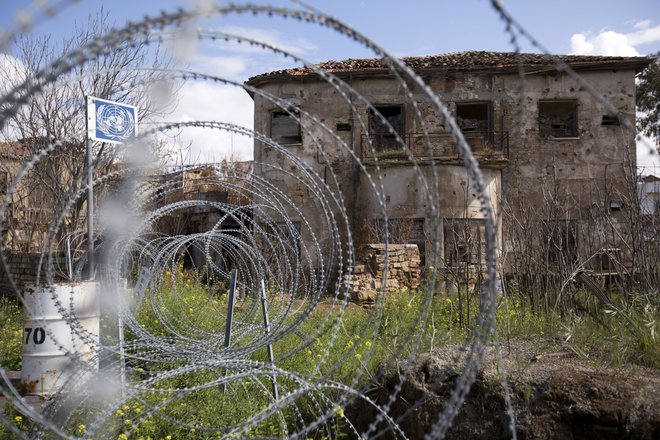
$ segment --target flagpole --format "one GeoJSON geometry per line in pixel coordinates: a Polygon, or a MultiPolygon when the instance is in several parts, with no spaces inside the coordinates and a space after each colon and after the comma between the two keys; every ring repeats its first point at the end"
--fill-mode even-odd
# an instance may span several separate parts
{"type": "Polygon", "coordinates": [[[87,247],[88,269],[88,280],[94,280],[94,268],[95,264],[94,251],[94,243],[93,220],[94,211],[93,184],[93,164],[89,132],[89,117],[90,97],[86,96],[86,135],[85,139],[86,147],[87,179],[88,184],[87,217],[87,247]]]}

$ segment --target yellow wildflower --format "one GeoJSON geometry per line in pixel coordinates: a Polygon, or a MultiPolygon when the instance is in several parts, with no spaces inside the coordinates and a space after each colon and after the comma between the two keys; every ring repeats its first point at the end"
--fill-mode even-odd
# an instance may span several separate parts
{"type": "Polygon", "coordinates": [[[22,417],[20,416],[16,416],[15,415],[14,420],[16,424],[20,424],[22,421],[22,417]]]}

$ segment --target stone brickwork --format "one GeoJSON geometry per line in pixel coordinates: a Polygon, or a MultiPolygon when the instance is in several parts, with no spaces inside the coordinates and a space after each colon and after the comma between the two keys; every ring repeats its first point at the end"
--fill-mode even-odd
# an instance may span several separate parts
{"type": "MultiPolygon", "coordinates": [[[[35,281],[37,275],[40,259],[43,254],[37,253],[6,253],[5,255],[8,265],[8,269],[17,285],[20,288],[35,281]]],[[[66,266],[65,255],[55,255],[54,253],[53,257],[56,261],[54,263],[56,270],[56,279],[59,272],[65,272],[66,266]]],[[[0,286],[9,287],[9,278],[6,270],[2,269],[0,272],[0,286]]],[[[46,275],[46,269],[44,264],[41,269],[41,279],[43,280],[46,275]]],[[[44,263],[46,262],[44,257],[44,263]]]]}
{"type": "MultiPolygon", "coordinates": [[[[348,287],[350,295],[352,301],[369,304],[374,302],[379,291],[382,287],[383,275],[385,268],[385,244],[378,243],[365,245],[358,259],[359,263],[355,265],[353,274],[345,277],[344,282],[348,287]]],[[[417,245],[411,244],[388,244],[387,249],[387,270],[386,283],[387,291],[392,292],[397,291],[403,287],[414,288],[420,284],[420,253],[417,245]]]]}

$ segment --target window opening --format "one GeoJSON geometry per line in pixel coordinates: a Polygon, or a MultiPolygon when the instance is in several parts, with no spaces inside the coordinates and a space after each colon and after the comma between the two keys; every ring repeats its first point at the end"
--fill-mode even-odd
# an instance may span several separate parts
{"type": "Polygon", "coordinates": [[[617,115],[613,115],[607,114],[602,116],[602,123],[600,123],[604,126],[615,126],[620,125],[620,121],[617,115]]]}
{"type": "Polygon", "coordinates": [[[578,137],[577,110],[577,101],[573,100],[554,100],[552,101],[539,101],[539,132],[542,137],[551,138],[559,138],[578,137]]]}
{"type": "Polygon", "coordinates": [[[402,150],[402,145],[397,141],[395,133],[404,138],[404,127],[403,106],[397,105],[395,106],[376,106],[372,109],[369,109],[368,124],[369,122],[369,135],[374,147],[375,151],[402,150]]]}
{"type": "Polygon", "coordinates": [[[493,134],[491,120],[491,102],[464,102],[456,104],[456,116],[457,122],[467,141],[475,152],[483,148],[492,145],[492,140],[493,134]]]}
{"type": "Polygon", "coordinates": [[[272,112],[271,121],[271,138],[276,142],[283,145],[290,144],[298,144],[302,142],[300,123],[297,112],[291,114],[281,111],[272,112]]]}
{"type": "Polygon", "coordinates": [[[487,133],[491,131],[490,104],[489,102],[465,102],[465,103],[456,103],[456,114],[458,125],[464,133],[474,132],[481,133],[487,133]]]}

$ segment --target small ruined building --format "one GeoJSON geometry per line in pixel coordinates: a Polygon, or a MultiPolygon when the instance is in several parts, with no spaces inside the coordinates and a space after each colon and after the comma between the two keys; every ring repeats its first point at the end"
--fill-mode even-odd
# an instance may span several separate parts
{"type": "MultiPolygon", "coordinates": [[[[158,173],[149,177],[149,184],[153,189],[153,197],[147,209],[151,212],[157,214],[156,221],[152,226],[153,233],[168,239],[178,236],[198,237],[187,242],[183,249],[187,254],[185,261],[189,266],[198,268],[207,264],[205,233],[216,232],[230,236],[240,236],[249,227],[252,216],[252,197],[250,192],[252,167],[252,162],[225,162],[220,164],[208,164],[188,167],[167,173],[158,173]]],[[[215,264],[232,265],[232,251],[214,245],[211,256],[215,264]]]]}
{"type": "MultiPolygon", "coordinates": [[[[544,55],[469,51],[435,56],[402,58],[423,79],[454,116],[480,165],[498,221],[501,262],[503,274],[546,272],[555,273],[579,267],[592,273],[630,270],[631,250],[625,243],[632,232],[626,221],[635,204],[635,132],[625,128],[635,126],[635,75],[650,63],[648,57],[556,56],[580,76],[582,83],[555,66],[552,58],[544,55]],[[609,112],[590,89],[616,109],[616,114],[609,112]]],[[[484,222],[475,191],[446,123],[414,85],[401,80],[378,59],[352,59],[322,63],[316,66],[344,81],[352,89],[335,87],[312,68],[301,67],[267,73],[249,79],[245,84],[253,89],[255,131],[270,137],[270,142],[259,139],[254,144],[254,175],[272,183],[292,200],[287,212],[294,222],[305,219],[300,238],[306,246],[333,247],[324,211],[319,209],[314,186],[302,177],[307,172],[331,187],[345,209],[356,248],[384,241],[383,203],[388,220],[389,242],[417,244],[422,266],[439,250],[442,276],[450,284],[479,285],[484,263],[484,222]],[[439,197],[441,211],[436,222],[432,218],[427,197],[439,197]],[[382,199],[368,175],[382,185],[382,199]],[[443,237],[436,250],[428,237],[443,237]],[[423,187],[420,175],[433,186],[423,187]]],[[[340,210],[333,206],[328,210],[336,215],[340,210]]]]}

